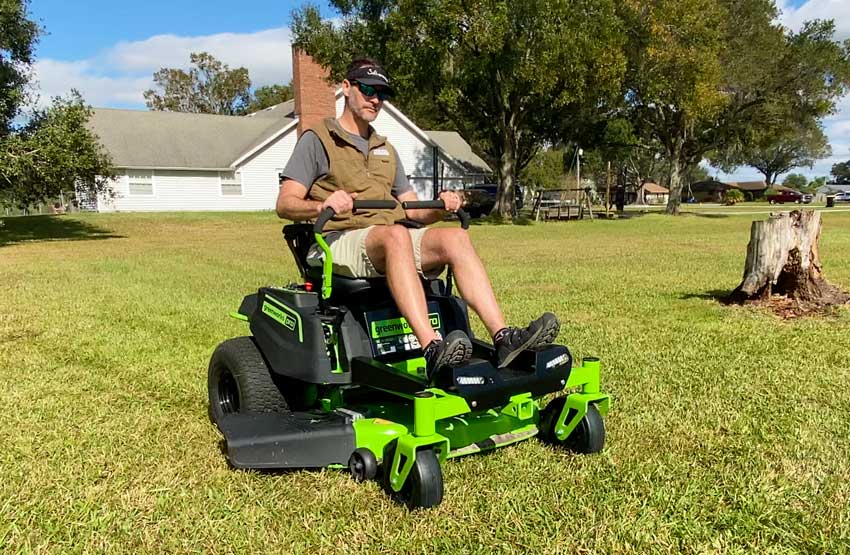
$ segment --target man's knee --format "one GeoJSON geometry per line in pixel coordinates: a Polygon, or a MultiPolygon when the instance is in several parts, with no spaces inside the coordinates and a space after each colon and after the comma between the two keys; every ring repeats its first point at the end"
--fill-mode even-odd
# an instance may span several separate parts
{"type": "Polygon", "coordinates": [[[373,231],[377,231],[375,239],[385,252],[389,252],[401,250],[412,250],[412,243],[406,227],[399,225],[390,225],[386,226],[378,226],[373,231]]]}

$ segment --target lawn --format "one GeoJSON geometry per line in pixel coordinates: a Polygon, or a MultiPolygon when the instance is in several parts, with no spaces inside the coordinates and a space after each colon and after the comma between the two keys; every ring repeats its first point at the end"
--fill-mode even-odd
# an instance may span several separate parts
{"type": "MultiPolygon", "coordinates": [[[[715,299],[740,281],[752,215],[672,218],[655,214],[614,221],[548,223],[523,226],[477,225],[471,231],[510,322],[522,324],[546,309],[558,313],[563,323],[560,339],[578,356],[601,356],[603,387],[614,397],[604,452],[590,456],[571,455],[531,441],[488,454],[453,460],[444,466],[446,497],[438,509],[411,513],[390,501],[376,483],[356,484],[340,470],[263,473],[230,470],[221,452],[220,436],[206,417],[206,365],[218,342],[247,332],[245,325],[227,317],[244,295],[264,284],[284,284],[298,278],[272,213],[247,214],[132,214],[7,218],[0,231],[0,417],[0,551],[6,553],[609,553],[841,553],[850,546],[850,310],[844,307],[828,318],[783,321],[757,309],[724,306],[715,299]]],[[[821,253],[827,278],[850,290],[850,213],[824,213],[821,253]]]]}

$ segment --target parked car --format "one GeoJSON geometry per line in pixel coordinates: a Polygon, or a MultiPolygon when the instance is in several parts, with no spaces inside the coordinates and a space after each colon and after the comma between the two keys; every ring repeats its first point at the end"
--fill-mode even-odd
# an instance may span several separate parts
{"type": "Polygon", "coordinates": [[[814,198],[812,194],[804,193],[802,195],[801,202],[805,204],[808,204],[812,202],[814,198]]]}
{"type": "Polygon", "coordinates": [[[803,195],[799,192],[791,190],[779,190],[767,195],[766,198],[770,204],[794,203],[803,203],[803,195]]]}
{"type": "Polygon", "coordinates": [[[834,200],[837,202],[850,202],[850,191],[842,191],[837,193],[836,192],[834,200]]]}
{"type": "MultiPolygon", "coordinates": [[[[468,187],[464,190],[466,198],[466,203],[464,209],[474,218],[489,214],[495,205],[498,188],[498,184],[490,183],[492,184],[481,184],[468,187]]],[[[523,207],[523,196],[521,188],[515,185],[515,199],[517,211],[523,207]]]]}

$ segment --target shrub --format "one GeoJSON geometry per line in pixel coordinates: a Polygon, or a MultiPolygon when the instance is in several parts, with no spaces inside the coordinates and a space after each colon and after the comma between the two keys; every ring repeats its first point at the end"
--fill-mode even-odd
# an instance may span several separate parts
{"type": "Polygon", "coordinates": [[[743,192],[737,189],[731,189],[726,191],[724,201],[725,205],[733,205],[744,200],[744,196],[743,192]]]}

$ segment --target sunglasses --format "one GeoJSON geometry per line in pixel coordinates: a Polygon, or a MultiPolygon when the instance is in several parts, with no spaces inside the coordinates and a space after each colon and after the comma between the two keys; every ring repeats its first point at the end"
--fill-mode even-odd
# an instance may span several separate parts
{"type": "Polygon", "coordinates": [[[368,85],[358,81],[353,81],[353,84],[356,84],[360,92],[364,95],[370,97],[377,96],[380,101],[384,101],[388,99],[391,95],[388,91],[384,89],[380,89],[370,85],[368,85]]]}

